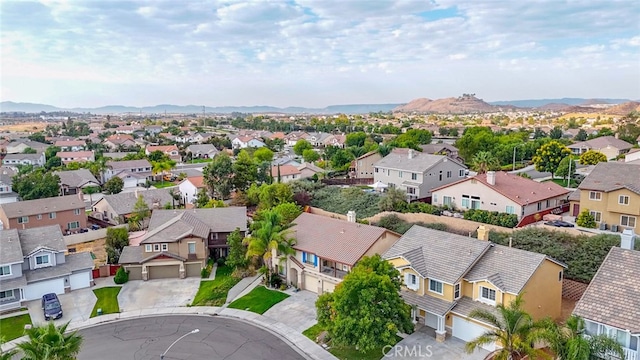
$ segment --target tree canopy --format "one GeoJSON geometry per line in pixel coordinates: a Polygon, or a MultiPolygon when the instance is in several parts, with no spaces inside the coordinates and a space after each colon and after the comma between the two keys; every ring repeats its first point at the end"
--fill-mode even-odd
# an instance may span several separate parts
{"type": "Polygon", "coordinates": [[[30,200],[58,196],[60,192],[60,177],[50,172],[44,172],[42,168],[36,170],[14,176],[12,186],[13,190],[19,195],[22,200],[30,200]]]}
{"type": "Polygon", "coordinates": [[[600,162],[607,162],[608,159],[607,159],[606,155],[598,151],[593,150],[589,150],[580,155],[580,163],[583,165],[594,165],[600,162]]]}
{"type": "Polygon", "coordinates": [[[74,332],[67,333],[68,323],[57,327],[52,321],[45,325],[37,326],[24,330],[27,337],[26,341],[18,343],[17,347],[22,351],[22,360],[66,360],[75,359],[80,350],[83,340],[82,336],[74,332]]]}
{"type": "Polygon", "coordinates": [[[120,177],[116,176],[115,176],[110,179],[103,185],[103,189],[106,194],[117,194],[121,192],[124,186],[124,182],[120,177]]]}
{"type": "Polygon", "coordinates": [[[301,156],[302,156],[304,151],[309,149],[313,149],[313,147],[307,140],[301,139],[296,142],[297,143],[293,146],[293,150],[296,155],[301,156]]]}
{"type": "Polygon", "coordinates": [[[232,188],[233,167],[231,159],[226,153],[220,153],[204,168],[203,172],[204,180],[212,194],[216,197],[222,199],[228,198],[231,192],[232,188]]]}
{"type": "Polygon", "coordinates": [[[571,154],[571,150],[561,143],[556,140],[553,140],[543,145],[536,151],[536,155],[532,158],[535,165],[535,170],[543,172],[549,172],[555,174],[558,167],[563,158],[571,154]]]}

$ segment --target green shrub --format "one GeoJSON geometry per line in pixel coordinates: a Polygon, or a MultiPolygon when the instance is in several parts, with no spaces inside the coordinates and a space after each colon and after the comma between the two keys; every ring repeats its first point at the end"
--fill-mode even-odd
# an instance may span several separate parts
{"type": "Polygon", "coordinates": [[[123,284],[127,282],[129,277],[129,272],[125,271],[124,267],[120,267],[117,271],[115,276],[114,277],[114,282],[117,284],[123,284]]]}
{"type": "Polygon", "coordinates": [[[201,269],[201,278],[205,279],[209,277],[211,273],[211,271],[209,267],[205,267],[201,269]]]}
{"type": "Polygon", "coordinates": [[[583,227],[590,228],[596,228],[596,223],[595,218],[590,212],[587,208],[581,212],[580,213],[576,219],[576,224],[583,227]]]}
{"type": "Polygon", "coordinates": [[[226,262],[226,258],[222,257],[221,257],[216,260],[218,266],[224,266],[226,262]]]}
{"type": "Polygon", "coordinates": [[[426,223],[420,222],[416,224],[427,228],[443,231],[447,231],[448,230],[448,226],[446,224],[442,223],[426,223]]]}
{"type": "Polygon", "coordinates": [[[503,227],[514,228],[518,223],[517,215],[513,214],[504,213],[500,213],[495,211],[491,211],[474,209],[468,209],[464,214],[464,219],[503,227]]]}

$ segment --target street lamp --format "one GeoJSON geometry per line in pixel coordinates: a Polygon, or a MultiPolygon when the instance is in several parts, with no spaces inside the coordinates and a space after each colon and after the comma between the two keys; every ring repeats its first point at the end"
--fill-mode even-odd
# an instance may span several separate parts
{"type": "Polygon", "coordinates": [[[189,335],[198,333],[199,331],[199,329],[195,329],[190,332],[185,334],[176,340],[160,355],[160,360],[164,359],[165,356],[168,351],[178,342],[184,338],[189,335]]]}
{"type": "Polygon", "coordinates": [[[514,146],[513,153],[513,166],[512,171],[515,171],[515,164],[516,150],[518,146],[525,145],[523,144],[518,144],[514,146]]]}

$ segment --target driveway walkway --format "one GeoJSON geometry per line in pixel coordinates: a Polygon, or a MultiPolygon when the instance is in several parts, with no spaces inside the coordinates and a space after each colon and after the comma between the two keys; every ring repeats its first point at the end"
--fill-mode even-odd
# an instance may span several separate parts
{"type": "Polygon", "coordinates": [[[465,342],[456,338],[448,337],[445,342],[440,343],[435,340],[435,334],[434,330],[427,327],[423,327],[402,340],[387,352],[383,359],[423,359],[427,358],[431,360],[483,360],[488,353],[486,350],[477,350],[471,354],[467,354],[464,350],[465,342]]]}
{"type": "Polygon", "coordinates": [[[121,312],[153,308],[173,307],[177,307],[190,305],[198,290],[201,278],[197,277],[193,277],[182,279],[161,279],[144,281],[140,280],[130,281],[124,284],[118,296],[118,300],[121,312]]]}
{"type": "Polygon", "coordinates": [[[305,290],[301,290],[297,292],[287,291],[290,297],[275,305],[263,314],[263,316],[276,320],[299,332],[302,332],[317,323],[315,303],[318,297],[315,293],[305,290]]]}
{"type": "MultiPolygon", "coordinates": [[[[58,326],[70,321],[84,321],[88,320],[97,299],[93,291],[95,287],[90,288],[80,289],[69,293],[58,295],[60,302],[62,306],[63,314],[62,318],[54,321],[58,326]]],[[[27,303],[27,307],[33,323],[35,325],[46,323],[42,309],[41,300],[32,300],[27,303]]]]}

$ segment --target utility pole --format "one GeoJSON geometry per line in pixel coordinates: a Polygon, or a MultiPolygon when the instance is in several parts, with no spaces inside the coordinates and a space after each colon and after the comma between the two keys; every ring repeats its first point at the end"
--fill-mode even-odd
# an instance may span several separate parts
{"type": "Polygon", "coordinates": [[[514,146],[513,155],[513,166],[512,171],[515,171],[515,164],[516,150],[518,145],[516,145],[514,146]]]}
{"type": "Polygon", "coordinates": [[[571,174],[571,166],[573,161],[571,155],[569,155],[569,167],[567,183],[567,187],[570,188],[571,174]]]}

